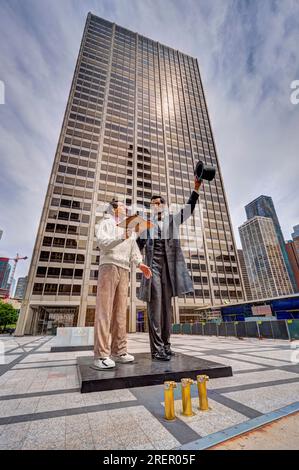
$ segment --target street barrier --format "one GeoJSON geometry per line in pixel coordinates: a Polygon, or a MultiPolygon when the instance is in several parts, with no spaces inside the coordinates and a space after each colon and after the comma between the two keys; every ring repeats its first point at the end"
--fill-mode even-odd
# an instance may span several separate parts
{"type": "Polygon", "coordinates": [[[236,322],[236,336],[239,337],[246,337],[246,326],[245,322],[236,322]]]}
{"type": "Polygon", "coordinates": [[[172,327],[172,331],[174,334],[178,334],[182,333],[181,326],[183,325],[179,324],[173,324],[172,327]]]}
{"type": "Polygon", "coordinates": [[[292,340],[298,340],[299,338],[299,320],[286,320],[286,322],[289,334],[289,338],[292,340]]]}
{"type": "Polygon", "coordinates": [[[225,322],[223,322],[219,324],[218,327],[218,336],[226,336],[226,329],[225,322]]]}
{"type": "Polygon", "coordinates": [[[191,324],[189,323],[183,323],[182,326],[182,333],[185,334],[191,334],[191,324]]]}
{"type": "Polygon", "coordinates": [[[206,321],[200,322],[176,324],[172,324],[172,332],[175,334],[183,334],[213,336],[228,336],[240,338],[244,337],[266,339],[274,339],[297,340],[299,339],[299,320],[296,319],[292,320],[269,320],[222,322],[219,323],[206,321]]]}

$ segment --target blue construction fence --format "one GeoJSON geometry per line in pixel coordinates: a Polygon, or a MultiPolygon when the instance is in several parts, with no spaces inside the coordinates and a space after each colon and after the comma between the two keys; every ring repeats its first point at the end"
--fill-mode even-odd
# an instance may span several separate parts
{"type": "MultiPolygon", "coordinates": [[[[263,305],[267,305],[271,310],[273,318],[274,317],[278,320],[289,320],[287,319],[299,320],[299,295],[287,298],[273,299],[263,302],[263,305]]],[[[222,306],[221,311],[222,321],[246,321],[246,318],[251,317],[252,319],[252,307],[259,305],[258,301],[254,302],[250,302],[233,305],[222,306]]]]}
{"type": "Polygon", "coordinates": [[[293,340],[299,340],[299,320],[277,320],[260,321],[256,321],[208,322],[199,322],[175,324],[172,325],[172,332],[175,334],[188,334],[193,335],[216,336],[245,337],[293,340]]]}

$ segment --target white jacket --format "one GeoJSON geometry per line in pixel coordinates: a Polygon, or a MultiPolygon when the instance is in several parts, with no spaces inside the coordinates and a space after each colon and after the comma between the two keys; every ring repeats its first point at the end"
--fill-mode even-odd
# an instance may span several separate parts
{"type": "Polygon", "coordinates": [[[126,239],[124,236],[124,229],[117,226],[114,217],[108,214],[102,218],[100,222],[95,225],[95,233],[100,251],[100,260],[99,265],[108,264],[113,264],[129,270],[132,261],[137,267],[142,261],[142,257],[139,248],[133,235],[126,239]]]}

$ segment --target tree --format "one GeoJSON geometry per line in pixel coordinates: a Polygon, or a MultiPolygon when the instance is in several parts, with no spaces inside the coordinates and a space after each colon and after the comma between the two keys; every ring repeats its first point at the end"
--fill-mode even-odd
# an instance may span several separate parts
{"type": "Polygon", "coordinates": [[[18,312],[11,304],[0,301],[0,326],[2,326],[2,329],[5,329],[6,325],[11,325],[16,323],[18,318],[18,312]]]}

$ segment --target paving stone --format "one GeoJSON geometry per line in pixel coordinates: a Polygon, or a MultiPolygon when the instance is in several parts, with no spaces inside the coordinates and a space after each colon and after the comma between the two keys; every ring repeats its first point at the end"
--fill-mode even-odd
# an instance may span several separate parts
{"type": "Polygon", "coordinates": [[[273,385],[268,388],[259,388],[252,390],[245,390],[227,393],[224,394],[224,395],[259,411],[262,413],[267,413],[298,401],[299,399],[299,382],[297,383],[293,383],[277,385],[273,385]]]}
{"type": "MultiPolygon", "coordinates": [[[[5,346],[12,353],[8,356],[11,363],[16,359],[16,364],[0,376],[0,417],[11,422],[0,426],[0,449],[149,449],[171,449],[179,446],[184,439],[187,431],[195,436],[205,436],[249,420],[242,412],[247,409],[261,413],[267,413],[299,400],[299,375],[288,360],[292,350],[287,341],[246,339],[241,341],[234,338],[224,338],[181,335],[172,335],[172,347],[176,351],[233,366],[233,372],[240,372],[228,378],[213,379],[208,382],[208,390],[214,391],[213,399],[209,396],[210,412],[197,411],[198,397],[192,399],[196,415],[188,419],[180,415],[181,409],[180,391],[176,391],[175,408],[179,418],[170,425],[163,420],[163,387],[157,386],[145,390],[144,396],[128,389],[82,394],[78,391],[66,392],[79,387],[76,365],[72,365],[78,356],[94,355],[92,351],[50,352],[52,340],[47,343],[48,338],[7,338],[5,346]],[[89,406],[102,406],[101,411],[91,412],[89,406]],[[47,413],[42,420],[39,414],[34,420],[36,413],[47,413]],[[54,414],[62,411],[66,415],[58,417],[54,414]],[[278,385],[274,383],[281,380],[287,382],[278,385]],[[288,370],[278,369],[289,364],[288,370]],[[17,422],[20,415],[25,421],[17,422]],[[29,353],[23,358],[24,349],[29,353]],[[230,387],[235,387],[230,393],[230,387]],[[15,396],[19,394],[25,398],[15,396]]],[[[149,351],[148,334],[128,334],[128,349],[133,353],[149,351]]],[[[285,424],[281,441],[291,432],[293,440],[299,439],[296,426],[288,428],[285,424]]]]}

